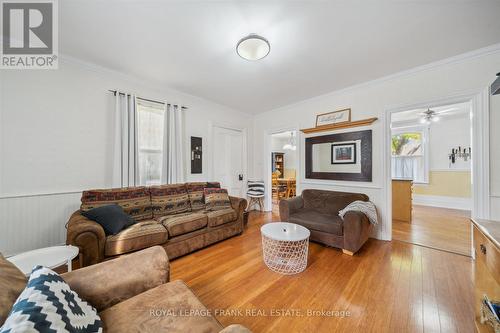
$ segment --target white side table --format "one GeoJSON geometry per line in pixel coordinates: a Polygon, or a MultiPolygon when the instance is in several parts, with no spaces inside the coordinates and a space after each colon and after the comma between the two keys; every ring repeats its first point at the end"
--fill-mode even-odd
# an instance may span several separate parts
{"type": "Polygon", "coordinates": [[[72,270],[72,261],[79,253],[79,248],[71,245],[65,246],[57,246],[38,249],[26,252],[7,258],[10,261],[15,265],[27,276],[29,276],[34,266],[39,265],[52,269],[66,264],[69,272],[72,270]]]}
{"type": "Polygon", "coordinates": [[[275,272],[288,275],[302,272],[307,266],[308,250],[310,231],[306,228],[297,224],[282,222],[274,222],[263,225],[261,228],[263,255],[264,262],[268,268],[275,272]]]}

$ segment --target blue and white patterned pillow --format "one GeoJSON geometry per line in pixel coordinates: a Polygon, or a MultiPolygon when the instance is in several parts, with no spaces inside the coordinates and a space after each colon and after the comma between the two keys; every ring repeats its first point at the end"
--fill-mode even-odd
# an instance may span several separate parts
{"type": "Polygon", "coordinates": [[[4,324],[0,329],[0,333],[35,332],[48,332],[52,333],[73,332],[81,333],[86,332],[102,332],[102,323],[95,309],[89,304],[81,299],[58,274],[48,268],[38,266],[33,269],[26,287],[16,301],[4,324]]]}

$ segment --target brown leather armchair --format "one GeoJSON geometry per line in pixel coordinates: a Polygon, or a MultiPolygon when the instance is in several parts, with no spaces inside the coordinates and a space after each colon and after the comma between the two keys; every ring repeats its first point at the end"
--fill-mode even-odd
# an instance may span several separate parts
{"type": "MultiPolygon", "coordinates": [[[[156,246],[141,251],[126,255],[101,263],[62,274],[61,276],[80,297],[90,303],[99,312],[105,332],[189,332],[238,333],[252,333],[248,329],[240,325],[234,324],[224,328],[213,315],[196,315],[200,313],[209,313],[207,309],[187,285],[181,280],[170,282],[170,274],[169,261],[164,248],[156,246]]],[[[23,274],[15,266],[0,255],[0,294],[0,327],[17,297],[24,288],[27,281],[23,274]]]]}
{"type": "Polygon", "coordinates": [[[352,202],[357,200],[368,201],[368,196],[364,194],[308,189],[303,191],[301,195],[290,199],[280,201],[279,209],[281,221],[299,224],[310,230],[311,234],[310,239],[328,246],[340,248],[347,254],[352,255],[358,251],[371,235],[372,229],[372,225],[364,214],[359,212],[348,212],[342,220],[338,215],[339,211],[352,202]]]}

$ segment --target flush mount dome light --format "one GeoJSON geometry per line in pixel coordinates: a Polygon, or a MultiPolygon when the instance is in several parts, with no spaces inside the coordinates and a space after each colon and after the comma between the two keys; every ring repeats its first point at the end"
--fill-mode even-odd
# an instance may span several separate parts
{"type": "Polygon", "coordinates": [[[270,45],[268,41],[264,37],[254,34],[250,34],[239,41],[237,45],[236,50],[239,56],[247,60],[251,60],[252,61],[261,59],[265,57],[269,54],[270,50],[270,45]]]}

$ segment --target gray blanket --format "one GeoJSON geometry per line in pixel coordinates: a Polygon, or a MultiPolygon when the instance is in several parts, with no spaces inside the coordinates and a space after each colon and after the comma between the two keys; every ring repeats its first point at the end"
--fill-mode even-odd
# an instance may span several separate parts
{"type": "Polygon", "coordinates": [[[343,219],[345,214],[350,211],[357,211],[365,214],[371,223],[375,225],[378,224],[378,218],[376,206],[371,202],[369,200],[368,202],[364,201],[354,201],[344,208],[345,209],[340,210],[338,215],[343,219]]]}

